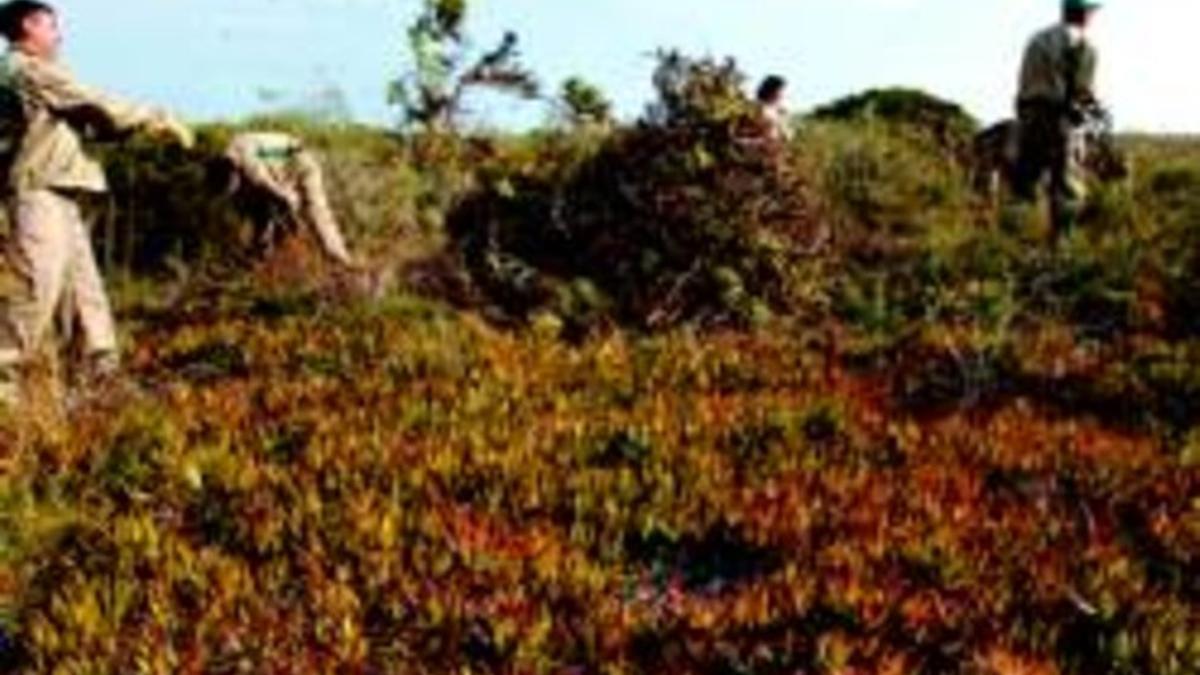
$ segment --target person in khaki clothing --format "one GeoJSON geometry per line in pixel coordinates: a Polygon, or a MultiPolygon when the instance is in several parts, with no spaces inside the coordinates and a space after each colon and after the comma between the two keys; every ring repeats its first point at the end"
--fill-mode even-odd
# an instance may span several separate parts
{"type": "Polygon", "coordinates": [[[243,132],[233,137],[222,157],[216,161],[210,178],[227,193],[241,195],[243,203],[249,203],[261,229],[259,233],[260,244],[268,249],[277,235],[276,229],[281,223],[287,226],[301,226],[311,231],[326,256],[348,270],[359,270],[361,266],[349,252],[339,225],[330,206],[320,165],[314,153],[307,149],[299,139],[285,132],[243,132]]]}
{"type": "Polygon", "coordinates": [[[756,98],[758,109],[768,140],[778,143],[786,143],[792,141],[793,133],[790,124],[790,114],[784,104],[785,92],[787,83],[785,79],[777,75],[770,75],[761,82],[757,91],[756,98]]]}
{"type": "Polygon", "coordinates": [[[79,323],[83,350],[87,361],[85,370],[96,376],[115,373],[119,360],[113,316],[78,203],[83,194],[105,192],[108,186],[101,166],[84,152],[80,135],[84,128],[99,128],[110,133],[142,130],[173,137],[184,146],[192,145],[192,132],[164,112],[116,99],[79,83],[57,59],[61,41],[56,12],[50,5],[30,0],[15,0],[0,6],[0,30],[11,46],[0,62],[0,167],[5,177],[5,195],[11,231],[7,245],[8,264],[23,288],[15,296],[4,298],[0,313],[0,403],[14,404],[19,398],[19,370],[46,338],[64,296],[70,299],[70,316],[79,323]]]}
{"type": "Polygon", "coordinates": [[[1094,13],[1100,8],[1100,0],[1063,0],[1061,22],[1036,34],[1028,45],[1021,67],[1017,105],[1018,127],[1018,158],[1013,177],[1014,192],[1019,200],[1029,203],[1036,200],[1039,185],[1048,172],[1052,219],[1056,232],[1060,233],[1072,226],[1085,193],[1082,140],[1079,130],[1100,108],[1094,90],[1098,58],[1096,50],[1086,36],[1086,30],[1094,13]]]}

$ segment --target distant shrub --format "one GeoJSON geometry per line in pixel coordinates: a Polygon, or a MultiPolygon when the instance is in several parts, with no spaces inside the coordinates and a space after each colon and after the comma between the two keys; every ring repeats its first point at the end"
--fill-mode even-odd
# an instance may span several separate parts
{"type": "Polygon", "coordinates": [[[917,89],[895,87],[871,90],[845,97],[816,108],[809,116],[817,121],[873,122],[899,126],[915,130],[935,141],[942,147],[958,155],[969,150],[974,134],[980,129],[977,120],[958,104],[917,89]]]}
{"type": "Polygon", "coordinates": [[[952,230],[973,218],[966,172],[921,141],[889,130],[860,122],[812,124],[805,128],[799,141],[806,148],[822,194],[833,213],[843,221],[838,231],[839,239],[850,247],[868,239],[881,243],[885,240],[899,246],[932,235],[939,230],[952,230]]]}
{"type": "Polygon", "coordinates": [[[574,127],[586,127],[590,125],[604,126],[612,121],[612,103],[598,87],[578,77],[571,77],[563,83],[560,95],[562,112],[567,121],[574,127]]]}
{"type": "Polygon", "coordinates": [[[481,53],[475,53],[472,42],[465,33],[470,6],[466,0],[424,0],[406,31],[410,62],[406,71],[389,84],[389,102],[400,108],[406,130],[438,134],[453,133],[462,121],[466,99],[471,92],[484,91],[529,99],[537,98],[539,87],[536,76],[521,63],[518,34],[508,30],[494,47],[481,53]]]}

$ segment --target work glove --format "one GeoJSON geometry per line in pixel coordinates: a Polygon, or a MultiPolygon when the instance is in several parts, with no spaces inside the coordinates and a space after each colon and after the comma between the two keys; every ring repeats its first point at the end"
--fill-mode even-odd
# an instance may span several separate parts
{"type": "Polygon", "coordinates": [[[282,195],[283,198],[289,210],[294,213],[299,211],[303,205],[302,199],[299,193],[296,190],[288,188],[282,195]]]}
{"type": "Polygon", "coordinates": [[[151,132],[160,135],[169,137],[184,149],[189,150],[195,146],[195,137],[191,128],[167,112],[159,112],[154,120],[150,125],[151,132]]]}

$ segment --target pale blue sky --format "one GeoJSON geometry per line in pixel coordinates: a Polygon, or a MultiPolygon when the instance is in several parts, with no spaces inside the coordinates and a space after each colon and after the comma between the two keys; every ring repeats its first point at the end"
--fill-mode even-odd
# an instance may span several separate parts
{"type": "MultiPolygon", "coordinates": [[[[902,84],[922,87],[959,101],[987,120],[1007,113],[1021,50],[1029,34],[1055,18],[1056,0],[475,0],[471,32],[481,43],[491,43],[506,26],[519,30],[529,62],[549,85],[577,73],[599,84],[617,100],[622,114],[636,114],[647,95],[651,53],[657,46],[678,46],[695,53],[732,54],[755,76],[775,70],[792,80],[791,105],[798,110],[868,86],[902,84]]],[[[67,56],[74,69],[87,81],[127,95],[163,103],[194,119],[237,116],[280,105],[303,105],[331,86],[344,90],[355,118],[386,123],[392,114],[384,103],[385,82],[403,63],[402,27],[418,2],[407,0],[62,0],[59,5],[68,34],[67,56]]],[[[1199,42],[1192,35],[1200,21],[1200,4],[1190,0],[1111,0],[1093,32],[1102,50],[1102,92],[1111,101],[1122,128],[1200,132],[1199,42]]],[[[490,120],[538,119],[542,112],[505,105],[484,112],[490,120]]]]}

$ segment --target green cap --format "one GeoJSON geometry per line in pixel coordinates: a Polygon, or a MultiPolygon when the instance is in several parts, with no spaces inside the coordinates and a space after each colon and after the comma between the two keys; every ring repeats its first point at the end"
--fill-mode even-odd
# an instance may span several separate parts
{"type": "Polygon", "coordinates": [[[1076,11],[1095,10],[1101,8],[1102,4],[1102,0],[1063,0],[1063,8],[1068,11],[1076,11]]]}

